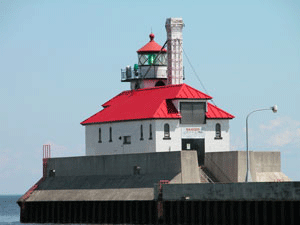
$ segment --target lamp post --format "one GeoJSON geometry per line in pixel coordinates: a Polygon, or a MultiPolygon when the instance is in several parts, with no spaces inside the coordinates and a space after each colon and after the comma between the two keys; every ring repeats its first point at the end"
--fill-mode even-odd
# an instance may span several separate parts
{"type": "Polygon", "coordinates": [[[269,108],[261,109],[259,109],[255,110],[249,113],[246,118],[246,144],[247,160],[247,164],[246,177],[245,182],[249,182],[249,181],[251,182],[252,181],[250,169],[250,161],[248,145],[248,119],[251,114],[255,112],[267,110],[272,110],[274,114],[275,113],[276,113],[278,109],[277,105],[275,105],[269,108]]]}

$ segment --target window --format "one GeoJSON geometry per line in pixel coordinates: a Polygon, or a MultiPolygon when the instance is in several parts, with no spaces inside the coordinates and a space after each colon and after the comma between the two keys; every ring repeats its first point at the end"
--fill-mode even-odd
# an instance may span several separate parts
{"type": "Polygon", "coordinates": [[[149,140],[152,140],[152,124],[150,124],[149,127],[149,140]]]}
{"type": "Polygon", "coordinates": [[[166,53],[156,54],[150,53],[152,54],[145,53],[147,54],[141,53],[139,54],[138,55],[139,65],[146,65],[150,66],[153,65],[167,65],[167,55],[166,53]]]}
{"type": "Polygon", "coordinates": [[[164,139],[163,137],[164,140],[171,139],[170,134],[170,127],[168,123],[167,123],[165,124],[164,125],[164,139]]]}
{"type": "Polygon", "coordinates": [[[222,139],[221,134],[221,126],[218,122],[215,127],[215,139],[222,139]]]}
{"type": "Polygon", "coordinates": [[[143,135],[143,125],[141,125],[140,128],[140,140],[144,140],[143,135]]]}
{"type": "Polygon", "coordinates": [[[112,127],[110,127],[109,130],[109,142],[112,142],[112,127]]]}
{"type": "Polygon", "coordinates": [[[131,136],[124,136],[123,140],[123,144],[131,144],[131,136]]]}
{"type": "Polygon", "coordinates": [[[98,132],[100,132],[98,134],[99,138],[98,143],[102,143],[102,138],[101,129],[100,127],[98,132]]]}
{"type": "Polygon", "coordinates": [[[206,102],[182,102],[180,105],[180,112],[182,117],[181,119],[181,123],[184,124],[205,124],[206,102]]]}

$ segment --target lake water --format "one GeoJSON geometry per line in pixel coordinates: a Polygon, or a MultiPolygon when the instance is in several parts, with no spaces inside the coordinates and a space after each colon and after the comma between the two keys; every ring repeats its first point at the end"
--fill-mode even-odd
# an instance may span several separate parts
{"type": "Polygon", "coordinates": [[[19,222],[20,218],[20,209],[16,202],[21,196],[22,195],[0,195],[0,225],[9,224],[22,224],[19,222]]]}

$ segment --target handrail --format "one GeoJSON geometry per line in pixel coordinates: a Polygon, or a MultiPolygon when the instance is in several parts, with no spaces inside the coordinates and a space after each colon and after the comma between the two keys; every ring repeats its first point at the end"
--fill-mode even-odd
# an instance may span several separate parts
{"type": "Polygon", "coordinates": [[[207,181],[207,182],[211,183],[215,183],[205,172],[205,170],[204,172],[201,166],[200,167],[201,173],[200,171],[201,174],[199,175],[207,181]]]}
{"type": "Polygon", "coordinates": [[[126,73],[126,69],[121,69],[121,81],[125,81],[130,80],[140,79],[141,78],[140,67],[137,71],[137,75],[135,75],[135,71],[132,69],[130,69],[130,76],[128,77],[126,73]]]}
{"type": "Polygon", "coordinates": [[[231,182],[233,181],[229,178],[228,177],[223,171],[220,167],[219,169],[219,167],[211,158],[206,156],[205,159],[209,159],[216,167],[225,177],[229,182],[231,182]]]}

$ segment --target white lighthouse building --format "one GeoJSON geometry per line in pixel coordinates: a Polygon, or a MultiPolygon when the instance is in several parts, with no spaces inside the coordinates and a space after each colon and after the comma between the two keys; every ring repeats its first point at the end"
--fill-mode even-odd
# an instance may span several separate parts
{"type": "Polygon", "coordinates": [[[130,90],[124,91],[102,105],[103,109],[80,123],[85,126],[86,155],[100,155],[174,151],[191,150],[196,150],[198,155],[198,161],[201,166],[204,162],[204,152],[219,152],[230,151],[230,143],[229,122],[234,116],[208,102],[212,97],[188,85],[183,83],[182,40],[182,34],[183,22],[181,18],[170,18],[166,20],[167,40],[167,50],[154,41],[154,34],[150,34],[150,41],[137,51],[138,55],[138,63],[132,67],[128,66],[121,73],[121,82],[130,82],[130,90]]]}

